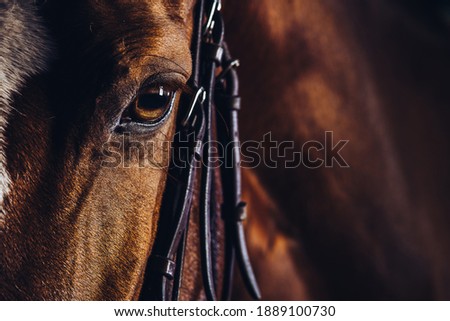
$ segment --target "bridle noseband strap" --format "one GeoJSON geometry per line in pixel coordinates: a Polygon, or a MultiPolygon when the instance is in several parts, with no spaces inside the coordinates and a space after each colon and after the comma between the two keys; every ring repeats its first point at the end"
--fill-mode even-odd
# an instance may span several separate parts
{"type": "Polygon", "coordinates": [[[220,9],[220,0],[199,0],[197,4],[192,45],[193,61],[193,74],[190,82],[192,87],[197,88],[185,113],[180,109],[177,125],[177,132],[172,146],[173,153],[165,192],[163,197],[157,234],[147,266],[140,298],[144,300],[178,300],[181,285],[189,219],[197,181],[200,180],[200,229],[199,227],[202,272],[205,295],[208,300],[216,300],[218,296],[215,290],[218,286],[216,266],[216,255],[212,247],[216,239],[217,227],[214,222],[218,219],[223,219],[225,231],[225,261],[222,299],[230,299],[234,267],[234,262],[236,257],[244,282],[253,298],[260,299],[260,294],[250,262],[245,241],[243,222],[246,216],[245,205],[241,200],[241,183],[238,120],[238,112],[240,108],[239,85],[236,69],[237,61],[232,59],[224,39],[224,24],[220,9]],[[221,183],[217,183],[213,162],[213,142],[216,138],[227,151],[223,150],[221,155],[227,163],[229,158],[232,162],[220,168],[220,177],[221,183]],[[223,197],[221,210],[217,212],[216,195],[220,192],[223,197]],[[183,154],[184,148],[187,142],[188,152],[183,154]]]}

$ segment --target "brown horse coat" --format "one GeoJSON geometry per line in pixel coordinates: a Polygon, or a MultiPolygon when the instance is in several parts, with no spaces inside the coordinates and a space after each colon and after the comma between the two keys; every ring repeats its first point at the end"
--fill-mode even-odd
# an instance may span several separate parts
{"type": "MultiPolygon", "coordinates": [[[[266,0],[250,1],[226,0],[227,39],[234,55],[241,59],[243,102],[241,125],[244,140],[260,141],[268,131],[277,142],[292,141],[300,145],[311,140],[325,144],[325,132],[333,132],[333,141],[348,140],[341,154],[350,167],[293,168],[260,166],[245,171],[244,196],[249,202],[250,218],[247,226],[253,259],[265,299],[441,299],[450,297],[448,217],[449,163],[448,133],[449,31],[444,9],[438,1],[428,5],[416,0],[410,7],[402,1],[356,1],[266,0]]],[[[120,140],[115,128],[141,86],[154,74],[164,74],[181,87],[189,79],[191,67],[190,43],[193,1],[172,0],[140,1],[47,1],[38,9],[32,1],[0,0],[0,25],[13,27],[0,31],[2,46],[0,50],[1,168],[2,209],[0,215],[0,299],[132,299],[138,296],[146,260],[152,245],[166,174],[163,168],[140,167],[137,159],[132,157],[129,166],[101,167],[103,143],[120,140]]],[[[195,254],[188,259],[183,299],[201,299],[198,259],[195,254]]],[[[144,135],[133,133],[132,140],[161,142],[172,139],[175,112],[158,131],[144,135]]],[[[156,149],[149,157],[164,160],[163,150],[156,149]]],[[[317,147],[313,156],[329,161],[317,147]]],[[[195,252],[197,244],[191,243],[188,251],[195,252]]]]}
{"type": "Polygon", "coordinates": [[[369,1],[265,1],[229,2],[227,23],[230,46],[242,63],[241,73],[244,95],[241,131],[244,139],[260,140],[269,131],[276,142],[295,140],[299,145],[312,140],[324,143],[325,131],[333,131],[335,144],[339,140],[350,140],[340,152],[350,168],[339,167],[308,169],[304,165],[294,169],[258,167],[249,175],[258,177],[258,187],[247,190],[252,194],[251,199],[260,197],[251,213],[260,226],[250,230],[263,292],[271,298],[283,297],[286,288],[296,293],[296,297],[344,299],[442,299],[450,297],[449,260],[449,219],[450,201],[447,195],[450,179],[449,165],[450,151],[448,142],[450,55],[448,9],[439,2],[369,1]],[[305,286],[296,287],[299,276],[305,286]],[[291,276],[291,270],[301,271],[295,277],[291,276]]]}

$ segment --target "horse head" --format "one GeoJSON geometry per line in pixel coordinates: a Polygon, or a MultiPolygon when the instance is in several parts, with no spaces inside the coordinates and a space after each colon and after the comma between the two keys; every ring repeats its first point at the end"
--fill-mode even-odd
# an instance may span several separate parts
{"type": "MultiPolygon", "coordinates": [[[[68,3],[55,1],[15,1],[1,0],[0,5],[0,23],[2,27],[1,70],[1,184],[0,245],[1,251],[0,274],[1,297],[9,299],[130,299],[138,297],[143,280],[146,262],[154,240],[161,201],[167,176],[168,145],[175,131],[175,116],[181,95],[191,74],[191,40],[194,1],[138,1],[122,0],[113,2],[85,0],[68,3]]],[[[196,281],[194,277],[187,281],[194,289],[196,281]]]]}

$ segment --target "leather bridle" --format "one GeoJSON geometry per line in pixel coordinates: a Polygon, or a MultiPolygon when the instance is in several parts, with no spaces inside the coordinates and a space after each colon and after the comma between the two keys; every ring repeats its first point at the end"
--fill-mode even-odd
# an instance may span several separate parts
{"type": "Polygon", "coordinates": [[[188,110],[183,110],[183,98],[177,121],[177,131],[172,147],[173,153],[166,186],[162,202],[156,238],[148,261],[140,297],[143,300],[179,300],[191,208],[195,194],[199,195],[199,224],[201,264],[204,289],[207,300],[230,299],[234,267],[236,258],[244,282],[251,296],[257,300],[261,297],[250,262],[245,241],[243,222],[246,216],[245,205],[241,200],[241,182],[238,122],[238,113],[240,106],[238,76],[236,71],[237,61],[232,59],[224,39],[224,25],[220,0],[198,0],[195,10],[194,30],[192,39],[193,71],[190,83],[196,93],[189,98],[188,110]],[[222,219],[225,233],[224,258],[222,292],[219,296],[216,290],[219,286],[217,263],[217,241],[219,228],[215,222],[222,219]],[[219,176],[213,164],[214,156],[226,156],[226,164],[221,165],[219,176]],[[214,155],[217,149],[213,142],[217,140],[226,150],[219,150],[219,155],[214,155]]]}

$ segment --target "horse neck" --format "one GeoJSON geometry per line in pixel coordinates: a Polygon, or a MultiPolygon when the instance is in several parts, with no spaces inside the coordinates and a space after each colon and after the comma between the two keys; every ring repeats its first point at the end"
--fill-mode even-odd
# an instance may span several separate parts
{"type": "MultiPolygon", "coordinates": [[[[335,139],[350,140],[343,153],[352,170],[335,167],[314,170],[258,167],[254,170],[281,212],[275,222],[284,233],[304,245],[317,272],[325,276],[327,292],[342,296],[346,293],[362,293],[366,295],[378,295],[395,284],[400,286],[389,295],[414,297],[422,292],[403,292],[402,279],[393,279],[383,266],[392,266],[400,272],[409,269],[412,275],[426,282],[428,275],[436,281],[443,276],[428,263],[430,254],[437,266],[449,266],[441,259],[448,249],[450,243],[443,227],[450,204],[440,191],[446,190],[449,174],[432,169],[447,167],[450,151],[446,144],[449,94],[444,88],[449,79],[449,62],[445,57],[449,55],[448,32],[433,27],[427,20],[406,8],[399,2],[360,2],[277,1],[264,0],[256,2],[227,1],[226,5],[230,47],[242,61],[241,74],[243,86],[242,138],[259,141],[268,131],[276,141],[323,141],[325,131],[332,131],[335,139]],[[361,276],[369,282],[348,289],[333,275],[361,276]],[[337,252],[341,262],[332,268],[325,263],[334,260],[337,252]],[[381,254],[375,258],[359,256],[359,251],[381,254]],[[370,279],[381,286],[376,289],[370,288],[370,279]],[[405,257],[401,263],[395,260],[399,252],[405,257]],[[436,150],[440,150],[440,157],[430,157],[436,150]],[[355,270],[355,266],[363,266],[365,271],[355,270]],[[386,236],[384,240],[377,239],[380,233],[386,236]],[[410,269],[411,265],[425,268],[410,269]]],[[[431,290],[438,294],[442,286],[435,282],[431,290]]]]}

